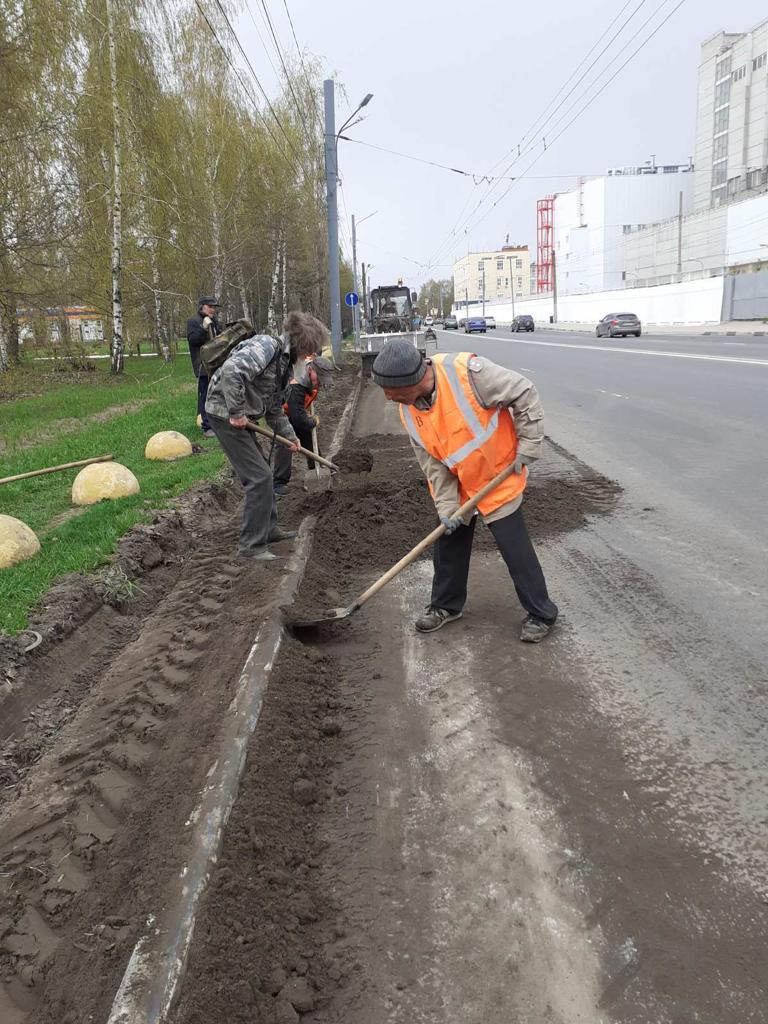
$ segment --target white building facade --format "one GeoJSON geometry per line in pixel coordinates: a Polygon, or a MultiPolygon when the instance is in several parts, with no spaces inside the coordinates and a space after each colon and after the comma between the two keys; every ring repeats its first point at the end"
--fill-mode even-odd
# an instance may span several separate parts
{"type": "Polygon", "coordinates": [[[687,213],[692,208],[694,179],[692,165],[658,165],[650,163],[641,167],[615,168],[602,177],[581,180],[574,190],[556,195],[554,207],[554,246],[559,294],[566,295],[623,288],[627,279],[625,248],[628,237],[643,230],[650,224],[687,213]]]}
{"type": "Polygon", "coordinates": [[[530,256],[528,246],[516,246],[507,245],[495,250],[468,253],[454,263],[453,272],[454,295],[456,304],[464,306],[468,303],[472,306],[508,301],[529,296],[531,287],[530,266],[530,256]]]}
{"type": "Polygon", "coordinates": [[[735,200],[768,187],[768,18],[747,33],[719,32],[702,43],[698,80],[695,158],[695,186],[694,205],[697,210],[735,200]]]}

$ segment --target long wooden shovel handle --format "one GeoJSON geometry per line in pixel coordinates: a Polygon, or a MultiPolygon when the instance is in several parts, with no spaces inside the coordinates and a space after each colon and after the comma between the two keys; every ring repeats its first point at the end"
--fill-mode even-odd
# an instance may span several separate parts
{"type": "Polygon", "coordinates": [[[0,485],[69,469],[101,462],[113,461],[113,454],[107,454],[101,456],[80,460],[19,474],[3,478],[0,478],[0,485]]]}
{"type": "MultiPolygon", "coordinates": [[[[407,554],[388,570],[354,601],[346,611],[350,613],[356,611],[385,586],[404,569],[413,562],[446,532],[446,527],[441,523],[407,554]]],[[[514,473],[514,463],[507,467],[480,490],[477,494],[462,505],[453,516],[454,519],[462,518],[468,513],[473,511],[481,500],[514,473]]]]}
{"type": "MultiPolygon", "coordinates": [[[[246,428],[264,437],[282,444],[288,447],[294,447],[294,442],[286,438],[276,434],[270,430],[249,422],[246,428]]],[[[335,472],[339,472],[339,467],[330,461],[299,445],[298,451],[335,472]]]]}

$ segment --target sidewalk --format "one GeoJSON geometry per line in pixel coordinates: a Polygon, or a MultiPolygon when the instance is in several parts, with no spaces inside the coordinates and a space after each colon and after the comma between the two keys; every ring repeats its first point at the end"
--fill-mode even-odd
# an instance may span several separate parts
{"type": "MultiPolygon", "coordinates": [[[[659,324],[643,322],[643,332],[671,334],[685,336],[697,335],[704,336],[768,336],[768,324],[763,321],[732,321],[718,324],[659,324]]],[[[541,323],[537,325],[540,329],[573,333],[595,334],[595,324],[582,322],[561,322],[555,324],[541,323]]]]}

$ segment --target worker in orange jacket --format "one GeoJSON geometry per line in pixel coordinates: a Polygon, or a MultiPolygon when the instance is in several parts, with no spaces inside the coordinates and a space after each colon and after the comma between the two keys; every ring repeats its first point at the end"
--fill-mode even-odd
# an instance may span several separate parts
{"type": "Polygon", "coordinates": [[[430,603],[414,625],[421,632],[432,632],[461,617],[467,594],[467,583],[476,518],[473,513],[465,522],[454,517],[459,507],[508,466],[514,465],[515,471],[479,503],[478,510],[493,535],[526,614],[519,639],[536,644],[549,634],[559,611],[549,597],[543,572],[527,531],[521,507],[529,466],[539,456],[543,438],[543,412],[535,386],[521,375],[470,353],[439,354],[428,360],[406,339],[389,339],[373,363],[372,376],[389,400],[399,403],[401,419],[427,480],[441,522],[447,529],[435,544],[433,584],[430,603]]]}

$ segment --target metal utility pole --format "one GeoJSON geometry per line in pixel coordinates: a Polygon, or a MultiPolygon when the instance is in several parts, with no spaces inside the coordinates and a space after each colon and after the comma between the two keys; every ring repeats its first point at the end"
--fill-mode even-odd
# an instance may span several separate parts
{"type": "Polygon", "coordinates": [[[512,305],[512,317],[514,321],[515,315],[515,305],[514,282],[512,260],[512,256],[508,257],[509,261],[510,275],[511,295],[512,305]]]}
{"type": "Polygon", "coordinates": [[[469,319],[469,306],[468,291],[465,287],[465,319],[469,319]]]}
{"type": "Polygon", "coordinates": [[[340,357],[342,336],[341,331],[340,286],[338,230],[337,186],[338,178],[335,123],[334,81],[329,79],[324,81],[324,103],[325,133],[324,140],[327,208],[328,260],[328,283],[330,298],[331,340],[334,361],[340,357]]]}
{"type": "Polygon", "coordinates": [[[553,246],[551,255],[552,265],[553,302],[553,323],[558,323],[558,301],[557,284],[556,261],[556,254],[553,246]]]}
{"type": "Polygon", "coordinates": [[[485,284],[485,260],[483,260],[482,267],[482,316],[485,317],[485,295],[486,291],[485,284]]]}
{"type": "Polygon", "coordinates": [[[364,318],[367,324],[368,318],[367,287],[366,282],[366,265],[363,261],[361,264],[362,272],[362,299],[364,315],[364,318]]]}
{"type": "Polygon", "coordinates": [[[682,240],[683,218],[683,207],[684,195],[682,189],[679,193],[678,233],[677,262],[677,271],[681,278],[682,276],[682,240]]]}
{"type": "MultiPolygon", "coordinates": [[[[353,290],[356,295],[358,291],[357,262],[356,253],[356,228],[355,215],[351,214],[351,221],[352,246],[353,266],[353,290]]],[[[359,301],[353,308],[353,320],[355,340],[355,350],[359,349],[360,337],[360,326],[359,301]]]]}

